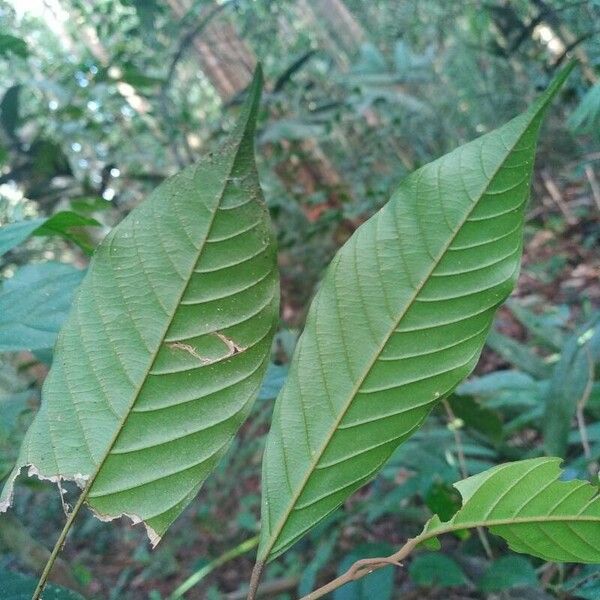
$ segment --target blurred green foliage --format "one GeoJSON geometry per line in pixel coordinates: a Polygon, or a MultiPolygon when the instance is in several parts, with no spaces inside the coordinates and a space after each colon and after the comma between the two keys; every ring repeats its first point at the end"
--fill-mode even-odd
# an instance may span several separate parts
{"type": "MultiPolygon", "coordinates": [[[[463,385],[391,459],[378,478],[268,569],[265,580],[277,598],[293,598],[308,591],[360,556],[368,556],[376,541],[396,548],[434,512],[451,514],[459,504],[451,483],[504,461],[539,456],[550,450],[565,457],[568,476],[596,478],[600,459],[599,306],[600,114],[600,4],[594,0],[410,0],[405,2],[346,0],[168,0],[54,0],[45,2],[0,2],[0,277],[0,477],[6,476],[38,398],[54,339],[91,250],[158,182],[212,149],[232,125],[256,58],[263,62],[267,83],[257,137],[260,178],[278,235],[283,289],[282,327],[273,347],[273,361],[252,416],[198,498],[154,553],[148,550],[142,530],[108,526],[89,517],[78,522],[64,555],[86,598],[166,598],[185,580],[258,532],[260,454],[275,395],[281,386],[308,303],[331,256],[356,227],[384,203],[395,183],[415,168],[509,119],[529,103],[569,52],[581,61],[578,73],[570,79],[563,105],[553,110],[543,138],[527,229],[525,262],[517,297],[501,314],[478,373],[463,385]],[[16,287],[22,300],[10,299],[16,287]]],[[[384,569],[338,598],[392,597],[392,588],[419,598],[486,598],[497,592],[513,598],[600,598],[597,567],[554,566],[516,557],[506,558],[503,543],[490,539],[492,559],[476,535],[444,540],[446,556],[417,555],[408,570],[384,569]],[[436,568],[444,578],[426,578],[436,568]]],[[[60,499],[52,487],[33,480],[20,484],[15,513],[31,536],[50,545],[64,518],[60,499]]],[[[200,579],[185,598],[231,598],[247,584],[251,560],[240,555],[200,579]]],[[[0,570],[35,571],[4,538],[0,519],[0,570]]],[[[0,598],[8,597],[9,579],[0,574],[0,598]]],[[[68,489],[62,500],[72,502],[73,490],[68,489]]]]}

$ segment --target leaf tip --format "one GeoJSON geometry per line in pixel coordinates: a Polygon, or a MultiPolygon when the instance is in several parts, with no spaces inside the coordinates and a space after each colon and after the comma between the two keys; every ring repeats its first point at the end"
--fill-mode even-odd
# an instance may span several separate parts
{"type": "Polygon", "coordinates": [[[576,60],[572,59],[556,74],[546,89],[532,107],[533,111],[537,113],[544,110],[548,107],[564,84],[567,79],[577,64],[576,60]]]}

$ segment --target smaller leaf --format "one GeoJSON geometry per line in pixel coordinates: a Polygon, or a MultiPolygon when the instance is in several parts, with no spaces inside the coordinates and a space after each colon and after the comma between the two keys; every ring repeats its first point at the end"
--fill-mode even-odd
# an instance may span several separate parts
{"type": "Polygon", "coordinates": [[[479,527],[488,527],[491,532],[505,539],[512,550],[552,561],[567,562],[600,563],[600,548],[596,541],[600,533],[600,498],[597,487],[581,480],[561,481],[560,458],[539,458],[503,464],[455,484],[463,499],[463,506],[450,521],[443,522],[436,515],[428,522],[422,534],[411,541],[415,545],[429,538],[446,533],[479,527]]]}
{"type": "Polygon", "coordinates": [[[409,574],[414,583],[423,587],[439,587],[444,588],[464,585],[468,582],[464,573],[458,563],[451,558],[443,554],[431,553],[425,553],[417,556],[412,560],[409,569],[409,574]]]}
{"type": "Polygon", "coordinates": [[[70,309],[74,293],[86,273],[69,265],[53,262],[25,266],[18,270],[13,277],[5,281],[0,291],[0,352],[28,350],[41,350],[53,347],[58,333],[70,309]]]}
{"type": "Polygon", "coordinates": [[[111,202],[106,200],[101,197],[91,196],[84,196],[71,200],[70,203],[71,208],[76,212],[82,214],[87,214],[104,211],[111,207],[111,202]]]}
{"type": "Polygon", "coordinates": [[[493,562],[479,581],[478,586],[481,591],[488,592],[496,592],[517,587],[536,587],[538,583],[538,579],[534,568],[529,560],[521,556],[504,556],[493,562]]]}
{"type": "Polygon", "coordinates": [[[360,48],[358,60],[352,67],[352,74],[365,74],[369,75],[374,74],[384,73],[389,70],[384,57],[375,45],[368,43],[363,43],[360,48]]]}
{"type": "Polygon", "coordinates": [[[71,231],[73,227],[100,226],[99,222],[92,218],[83,216],[71,211],[61,211],[49,217],[21,221],[4,225],[0,230],[0,257],[4,254],[28,239],[31,235],[42,236],[57,235],[72,241],[88,252],[93,249],[85,237],[71,231]]]}
{"type": "Polygon", "coordinates": [[[600,124],[600,83],[597,83],[584,95],[579,105],[570,117],[568,123],[572,131],[583,134],[598,132],[598,128],[600,124]]]}
{"type": "MultiPolygon", "coordinates": [[[[4,570],[0,570],[0,600],[29,600],[36,587],[37,579],[12,571],[4,570]]],[[[84,600],[81,595],[71,590],[50,583],[44,590],[44,600],[84,600]]]]}
{"type": "Polygon", "coordinates": [[[543,420],[544,443],[547,454],[565,457],[568,445],[568,438],[572,421],[575,415],[578,403],[585,399],[588,387],[593,379],[595,362],[600,358],[600,313],[577,331],[566,344],[559,361],[555,366],[545,400],[546,411],[543,420]]]}
{"type": "Polygon", "coordinates": [[[43,217],[34,219],[21,221],[4,225],[0,229],[0,256],[2,256],[15,247],[23,242],[31,236],[35,230],[39,228],[44,222],[43,217]]]}
{"type": "Polygon", "coordinates": [[[502,423],[498,413],[484,406],[472,397],[454,395],[449,398],[450,405],[454,414],[463,421],[466,426],[483,434],[496,444],[501,441],[503,432],[502,423]]]}
{"type": "Polygon", "coordinates": [[[8,394],[0,393],[0,411],[2,415],[2,419],[0,422],[0,442],[2,442],[3,438],[7,438],[16,427],[20,417],[28,408],[28,402],[32,396],[32,392],[27,390],[9,393],[8,394]]]}
{"type": "Polygon", "coordinates": [[[513,314],[528,330],[532,334],[551,348],[559,350],[564,346],[565,340],[565,335],[563,330],[561,329],[565,324],[569,316],[568,311],[564,312],[543,313],[539,314],[532,311],[513,299],[508,299],[507,304],[513,314]]]}
{"type": "Polygon", "coordinates": [[[13,140],[17,140],[17,130],[21,123],[20,110],[20,94],[22,87],[19,83],[8,88],[0,102],[0,124],[3,128],[9,138],[13,140]]]}
{"type": "Polygon", "coordinates": [[[433,513],[438,515],[442,519],[446,520],[451,518],[460,507],[460,496],[457,491],[446,484],[437,481],[432,484],[425,497],[425,502],[427,506],[433,513]]]}
{"type": "Polygon", "coordinates": [[[311,138],[321,138],[326,134],[325,127],[321,124],[299,119],[291,119],[281,119],[271,123],[267,127],[260,137],[260,144],[275,143],[283,141],[298,141],[311,138]]]}
{"type": "Polygon", "coordinates": [[[563,585],[563,589],[570,596],[583,600],[598,600],[600,597],[600,565],[585,565],[576,575],[568,579],[563,585]]]}
{"type": "Polygon", "coordinates": [[[339,536],[339,531],[334,531],[331,535],[322,537],[317,547],[314,558],[310,562],[303,570],[298,587],[298,596],[305,596],[313,589],[319,570],[326,565],[333,552],[339,536]]]}
{"type": "Polygon", "coordinates": [[[0,33],[0,57],[4,58],[13,55],[22,58],[27,58],[29,53],[27,43],[21,38],[5,33],[0,33]]]}
{"type": "Polygon", "coordinates": [[[486,345],[499,354],[506,360],[513,365],[539,379],[548,377],[551,371],[551,367],[545,363],[542,359],[530,350],[527,346],[496,331],[491,331],[486,341],[486,345]]]}
{"type": "MultiPolygon", "coordinates": [[[[506,371],[499,371],[471,379],[458,387],[455,393],[460,397],[471,396],[482,402],[488,408],[492,410],[505,409],[518,409],[521,416],[523,408],[530,408],[536,411],[537,419],[543,413],[543,401],[548,385],[548,380],[537,381],[527,374],[516,370],[508,370],[506,371]]],[[[503,429],[506,436],[506,424],[503,429]]]]}
{"type": "Polygon", "coordinates": [[[87,235],[86,235],[78,229],[82,227],[93,226],[102,226],[96,219],[84,216],[71,211],[63,211],[55,214],[49,218],[37,229],[32,234],[36,236],[48,236],[57,235],[78,245],[82,250],[88,254],[93,253],[94,247],[90,242],[87,235]]]}

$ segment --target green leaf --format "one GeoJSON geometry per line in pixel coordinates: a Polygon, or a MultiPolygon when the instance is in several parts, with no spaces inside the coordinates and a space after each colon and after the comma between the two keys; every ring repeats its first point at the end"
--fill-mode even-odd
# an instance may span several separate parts
{"type": "Polygon", "coordinates": [[[307,595],[313,589],[319,570],[325,566],[331,557],[338,541],[339,531],[337,532],[332,532],[328,535],[322,536],[316,549],[314,557],[304,568],[299,582],[297,592],[300,597],[307,595]]]}
{"type": "Polygon", "coordinates": [[[31,399],[32,395],[31,391],[26,391],[15,392],[7,394],[0,392],[0,410],[3,418],[0,424],[0,443],[4,442],[5,439],[9,437],[12,432],[17,426],[21,414],[27,410],[28,401],[31,399]]]}
{"type": "Polygon", "coordinates": [[[555,350],[560,350],[564,346],[565,340],[565,335],[561,328],[564,327],[569,316],[568,311],[561,313],[557,312],[543,313],[539,314],[532,311],[516,301],[508,300],[507,304],[514,316],[537,338],[555,350]]]}
{"type": "Polygon", "coordinates": [[[538,579],[534,568],[529,560],[521,556],[504,556],[493,562],[478,582],[478,587],[481,591],[488,592],[495,592],[517,587],[537,587],[538,579]]]}
{"type": "Polygon", "coordinates": [[[100,226],[99,222],[92,218],[83,216],[71,211],[61,211],[49,217],[21,221],[4,225],[0,229],[0,256],[26,240],[32,235],[41,236],[59,235],[76,243],[86,251],[92,250],[86,238],[71,231],[73,227],[100,226]]]}
{"type": "MultiPolygon", "coordinates": [[[[2,569],[0,572],[0,600],[30,600],[33,592],[36,586],[37,580],[31,577],[15,572],[2,569]]],[[[81,595],[73,591],[54,584],[49,584],[44,591],[44,600],[84,600],[81,595]]]]}
{"type": "Polygon", "coordinates": [[[284,386],[277,400],[263,462],[263,496],[261,541],[258,554],[258,566],[283,552],[377,473],[394,449],[419,427],[434,405],[451,391],[475,366],[496,310],[512,290],[518,272],[522,243],[523,211],[527,201],[537,135],[545,109],[571,69],[562,72],[535,106],[503,127],[468,144],[417,171],[402,182],[389,203],[356,231],[334,258],[312,304],[284,386]]]}
{"type": "Polygon", "coordinates": [[[46,221],[42,218],[35,218],[37,219],[25,220],[3,225],[0,229],[0,256],[2,256],[15,247],[29,238],[33,233],[37,229],[46,221]]]}
{"type": "Polygon", "coordinates": [[[27,43],[22,39],[12,35],[4,33],[0,33],[0,57],[4,58],[13,55],[26,59],[29,53],[27,43]]]}
{"type": "MultiPolygon", "coordinates": [[[[460,496],[454,488],[447,484],[437,480],[432,483],[424,498],[425,504],[434,514],[438,514],[442,518],[451,518],[456,511],[460,506],[460,496]]],[[[404,488],[409,487],[405,485],[400,487],[404,488]]]]}
{"type": "Polygon", "coordinates": [[[581,100],[579,105],[569,118],[568,124],[572,131],[583,134],[586,133],[597,133],[600,125],[600,83],[597,83],[588,90],[581,100]]]}
{"type": "Polygon", "coordinates": [[[547,364],[529,348],[525,345],[502,334],[496,331],[492,331],[487,338],[486,343],[490,348],[496,352],[513,365],[540,379],[547,378],[551,372],[551,366],[547,364]]]}
{"type": "Polygon", "coordinates": [[[417,556],[411,561],[409,568],[409,574],[413,582],[422,587],[439,587],[443,588],[463,585],[467,583],[467,578],[458,563],[451,558],[443,554],[437,553],[425,553],[417,556]]]}
{"type": "Polygon", "coordinates": [[[85,272],[66,264],[48,262],[24,266],[18,270],[13,277],[4,282],[0,291],[0,352],[25,350],[34,351],[48,349],[54,346],[59,330],[63,324],[71,307],[75,291],[83,279],[85,272]]]}
{"type": "Polygon", "coordinates": [[[567,451],[568,439],[572,421],[578,404],[588,392],[588,386],[593,383],[594,371],[594,366],[600,357],[600,313],[575,333],[566,344],[559,361],[555,366],[545,400],[545,413],[543,419],[544,444],[547,454],[564,457],[567,451]]]}
{"type": "Polygon", "coordinates": [[[14,141],[18,141],[17,130],[21,124],[20,107],[20,94],[22,87],[19,83],[8,88],[0,102],[0,123],[8,137],[14,141]]]}
{"type": "Polygon", "coordinates": [[[268,361],[278,310],[278,286],[275,245],[257,177],[253,153],[253,137],[262,77],[258,71],[247,103],[232,138],[219,151],[163,183],[154,193],[116,226],[98,248],[56,346],[54,363],[43,389],[41,408],[26,436],[17,465],[2,495],[2,509],[8,508],[14,478],[24,466],[41,478],[75,480],[86,485],[81,496],[100,518],[110,520],[122,515],[144,522],[154,544],[196,494],[204,480],[222,456],[257,395],[268,361]]]}
{"type": "MultiPolygon", "coordinates": [[[[392,598],[394,577],[394,566],[389,566],[374,572],[361,579],[349,583],[343,587],[336,590],[333,594],[333,600],[371,600],[375,598],[378,600],[388,600],[392,598]]],[[[386,545],[380,544],[366,544],[356,548],[353,552],[345,557],[341,562],[339,566],[339,574],[343,573],[355,562],[361,559],[374,557],[384,554],[389,553],[390,549],[386,545]]]]}
{"type": "Polygon", "coordinates": [[[598,600],[600,597],[600,566],[596,565],[586,565],[575,575],[564,582],[562,589],[571,596],[584,600],[598,600]]]}
{"type": "Polygon", "coordinates": [[[482,405],[473,398],[466,396],[453,395],[449,400],[450,405],[455,416],[462,420],[466,426],[482,433],[495,443],[500,443],[503,433],[502,421],[497,413],[482,405]]]}
{"type": "Polygon", "coordinates": [[[294,119],[289,118],[278,120],[270,123],[261,136],[260,140],[261,144],[271,143],[275,143],[283,141],[295,141],[313,138],[317,139],[323,137],[325,133],[325,128],[322,124],[303,121],[299,119],[294,119]]]}
{"type": "Polygon", "coordinates": [[[71,211],[61,211],[46,219],[42,226],[34,231],[32,235],[41,236],[48,236],[57,235],[74,243],[80,247],[86,253],[91,254],[94,249],[86,235],[78,229],[82,227],[93,226],[102,226],[95,218],[83,216],[71,211]]]}
{"type": "Polygon", "coordinates": [[[508,394],[529,396],[535,393],[536,389],[536,381],[530,376],[517,370],[501,370],[491,373],[470,379],[457,387],[456,393],[462,396],[472,396],[481,397],[487,399],[495,397],[501,394],[508,394]]]}
{"type": "Polygon", "coordinates": [[[512,550],[541,558],[549,561],[591,563],[600,562],[600,547],[597,543],[600,532],[600,498],[597,487],[581,480],[561,481],[560,459],[552,457],[526,460],[503,464],[455,484],[463,499],[463,506],[450,521],[442,522],[436,515],[427,523],[422,534],[410,542],[415,545],[438,535],[480,527],[487,527],[493,533],[505,539],[512,550]]]}

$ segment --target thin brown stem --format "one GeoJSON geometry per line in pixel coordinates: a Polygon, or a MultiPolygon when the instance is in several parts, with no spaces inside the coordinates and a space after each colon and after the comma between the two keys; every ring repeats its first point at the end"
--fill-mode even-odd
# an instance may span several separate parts
{"type": "Polygon", "coordinates": [[[32,597],[32,600],[39,600],[44,589],[55,562],[65,542],[67,536],[75,519],[84,503],[90,488],[93,482],[94,478],[90,478],[86,486],[81,493],[72,511],[69,515],[61,532],[49,557],[44,568],[32,597]]]}
{"type": "MultiPolygon", "coordinates": [[[[463,479],[466,479],[469,475],[464,449],[462,442],[462,437],[460,433],[458,421],[447,399],[443,399],[443,405],[448,417],[448,426],[453,432],[461,474],[463,479]]],[[[476,530],[482,546],[487,556],[491,560],[495,559],[494,558],[493,552],[486,533],[483,528],[479,527],[476,530]]]]}
{"type": "Polygon", "coordinates": [[[448,427],[453,433],[458,459],[459,466],[462,478],[464,479],[469,476],[463,447],[462,443],[462,439],[460,434],[458,421],[447,399],[444,399],[442,402],[448,418],[448,427]]]}
{"type": "MultiPolygon", "coordinates": [[[[263,583],[257,590],[257,599],[267,597],[279,597],[279,595],[297,588],[300,581],[300,577],[296,576],[271,581],[263,583]]],[[[244,590],[230,593],[225,596],[225,600],[245,600],[247,592],[244,590]]]]}
{"type": "Polygon", "coordinates": [[[532,523],[585,522],[600,523],[600,517],[580,514],[572,516],[560,515],[544,516],[513,517],[501,519],[494,519],[464,522],[456,524],[451,521],[443,524],[438,528],[431,529],[422,533],[414,538],[410,539],[395,553],[386,557],[363,559],[356,561],[345,573],[323,586],[303,597],[299,600],[316,600],[346,584],[366,576],[374,571],[390,565],[403,566],[402,561],[410,555],[418,545],[428,540],[448,533],[484,527],[496,527],[506,525],[530,524],[532,523]]]}
{"type": "Polygon", "coordinates": [[[251,576],[248,593],[247,600],[256,600],[261,577],[265,566],[265,561],[257,560],[254,566],[251,576]]]}
{"type": "Polygon", "coordinates": [[[354,563],[346,572],[322,587],[301,598],[301,600],[316,600],[339,588],[349,582],[357,580],[381,568],[391,565],[402,566],[402,562],[426,536],[421,535],[411,539],[395,553],[387,557],[367,559],[362,559],[354,563]]]}
{"type": "Polygon", "coordinates": [[[600,211],[600,185],[597,179],[593,168],[590,164],[586,164],[584,168],[585,173],[588,180],[590,184],[590,186],[594,200],[599,211],[600,211]]]}

